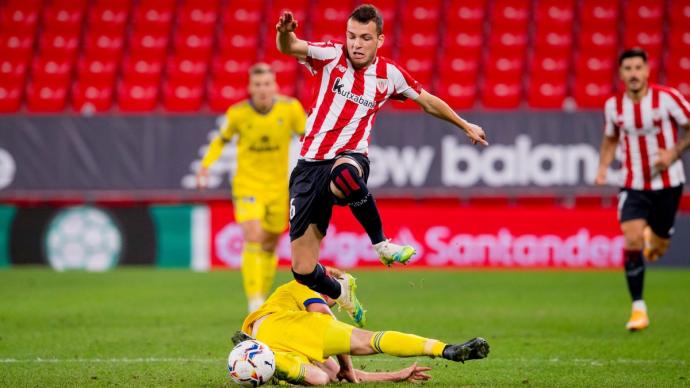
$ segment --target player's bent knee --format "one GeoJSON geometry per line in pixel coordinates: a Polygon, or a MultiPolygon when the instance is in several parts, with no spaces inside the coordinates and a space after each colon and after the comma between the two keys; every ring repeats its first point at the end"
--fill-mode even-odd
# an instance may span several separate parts
{"type": "Polygon", "coordinates": [[[330,383],[330,376],[325,372],[317,367],[313,365],[306,365],[305,376],[304,380],[306,384],[313,385],[326,385],[330,383]]]}
{"type": "Polygon", "coordinates": [[[343,163],[334,167],[331,172],[330,179],[330,189],[340,205],[350,204],[361,200],[367,197],[369,193],[366,183],[360,175],[358,168],[354,165],[350,163],[343,163]]]}

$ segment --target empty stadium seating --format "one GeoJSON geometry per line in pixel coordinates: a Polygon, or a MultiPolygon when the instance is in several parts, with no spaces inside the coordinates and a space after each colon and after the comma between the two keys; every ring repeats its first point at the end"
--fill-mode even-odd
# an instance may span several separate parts
{"type": "MultiPolygon", "coordinates": [[[[383,15],[386,40],[379,52],[403,66],[426,87],[458,109],[514,109],[518,108],[561,109],[569,98],[581,109],[599,109],[607,96],[618,88],[616,55],[625,47],[639,46],[649,50],[653,81],[662,81],[690,95],[690,0],[347,0],[338,2],[315,0],[4,0],[0,5],[0,112],[143,112],[156,110],[169,112],[224,111],[227,105],[246,97],[247,69],[257,60],[267,61],[275,67],[281,92],[295,95],[307,104],[311,99],[311,79],[296,62],[275,50],[273,25],[284,10],[291,10],[300,23],[298,34],[310,40],[345,40],[344,26],[354,6],[368,1],[376,5],[383,15]]],[[[411,105],[389,104],[403,109],[411,105]]]]}

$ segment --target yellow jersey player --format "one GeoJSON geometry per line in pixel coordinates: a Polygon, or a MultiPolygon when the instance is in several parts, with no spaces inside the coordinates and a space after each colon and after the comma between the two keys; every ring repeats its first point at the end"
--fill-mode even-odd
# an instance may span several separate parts
{"type": "Polygon", "coordinates": [[[277,264],[276,248],[280,234],[286,230],[288,217],[288,180],[289,146],[292,135],[303,135],[306,116],[301,104],[295,99],[278,95],[275,75],[270,66],[259,62],[250,68],[248,91],[251,98],[229,107],[226,116],[226,121],[219,134],[212,140],[202,161],[202,166],[197,175],[197,185],[201,188],[205,187],[209,168],[220,156],[224,145],[237,135],[237,170],[232,182],[232,191],[236,222],[241,226],[245,242],[242,253],[242,271],[244,286],[250,311],[255,310],[263,303],[271,288],[277,264]]]}
{"type": "MultiPolygon", "coordinates": [[[[437,340],[395,331],[367,331],[336,320],[329,307],[334,301],[293,280],[277,288],[264,304],[245,319],[241,331],[233,335],[233,342],[238,343],[246,339],[255,338],[269,346],[275,355],[276,365],[275,377],[294,384],[323,385],[343,379],[352,382],[377,381],[401,381],[426,380],[430,378],[425,372],[431,369],[414,365],[398,371],[374,373],[357,370],[352,367],[350,355],[369,355],[381,353],[399,357],[428,356],[463,362],[467,360],[486,358],[489,351],[489,344],[482,338],[475,338],[462,344],[449,345],[437,340]]],[[[327,269],[329,275],[338,278],[347,275],[337,270],[327,269]]]]}

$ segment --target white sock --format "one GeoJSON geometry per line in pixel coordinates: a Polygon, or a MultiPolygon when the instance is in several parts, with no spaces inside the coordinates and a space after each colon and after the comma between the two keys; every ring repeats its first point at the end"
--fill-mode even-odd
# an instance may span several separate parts
{"type": "Polygon", "coordinates": [[[257,298],[253,298],[249,299],[248,303],[248,307],[249,313],[251,313],[259,309],[264,302],[264,298],[260,297],[255,297],[257,298]]]}
{"type": "Polygon", "coordinates": [[[646,312],[647,310],[647,308],[645,302],[642,300],[637,300],[632,302],[632,309],[635,310],[640,310],[646,312]]]}

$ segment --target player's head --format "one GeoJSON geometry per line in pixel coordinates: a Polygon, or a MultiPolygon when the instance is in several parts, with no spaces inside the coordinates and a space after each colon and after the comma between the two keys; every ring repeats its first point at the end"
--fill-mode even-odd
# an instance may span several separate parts
{"type": "Polygon", "coordinates": [[[620,77],[628,91],[635,93],[639,92],[647,87],[649,75],[649,68],[647,60],[647,54],[642,48],[633,48],[623,51],[619,57],[619,71],[620,77]]]}
{"type": "Polygon", "coordinates": [[[378,48],[380,48],[384,41],[383,28],[383,20],[380,13],[373,5],[363,4],[356,8],[350,16],[347,22],[347,29],[346,33],[347,43],[347,52],[350,60],[354,67],[359,68],[367,66],[374,60],[378,48]]]}
{"type": "Polygon", "coordinates": [[[249,80],[248,91],[251,98],[252,102],[257,109],[268,109],[272,104],[277,92],[277,85],[274,72],[268,64],[264,63],[255,63],[249,70],[249,80]]]}

